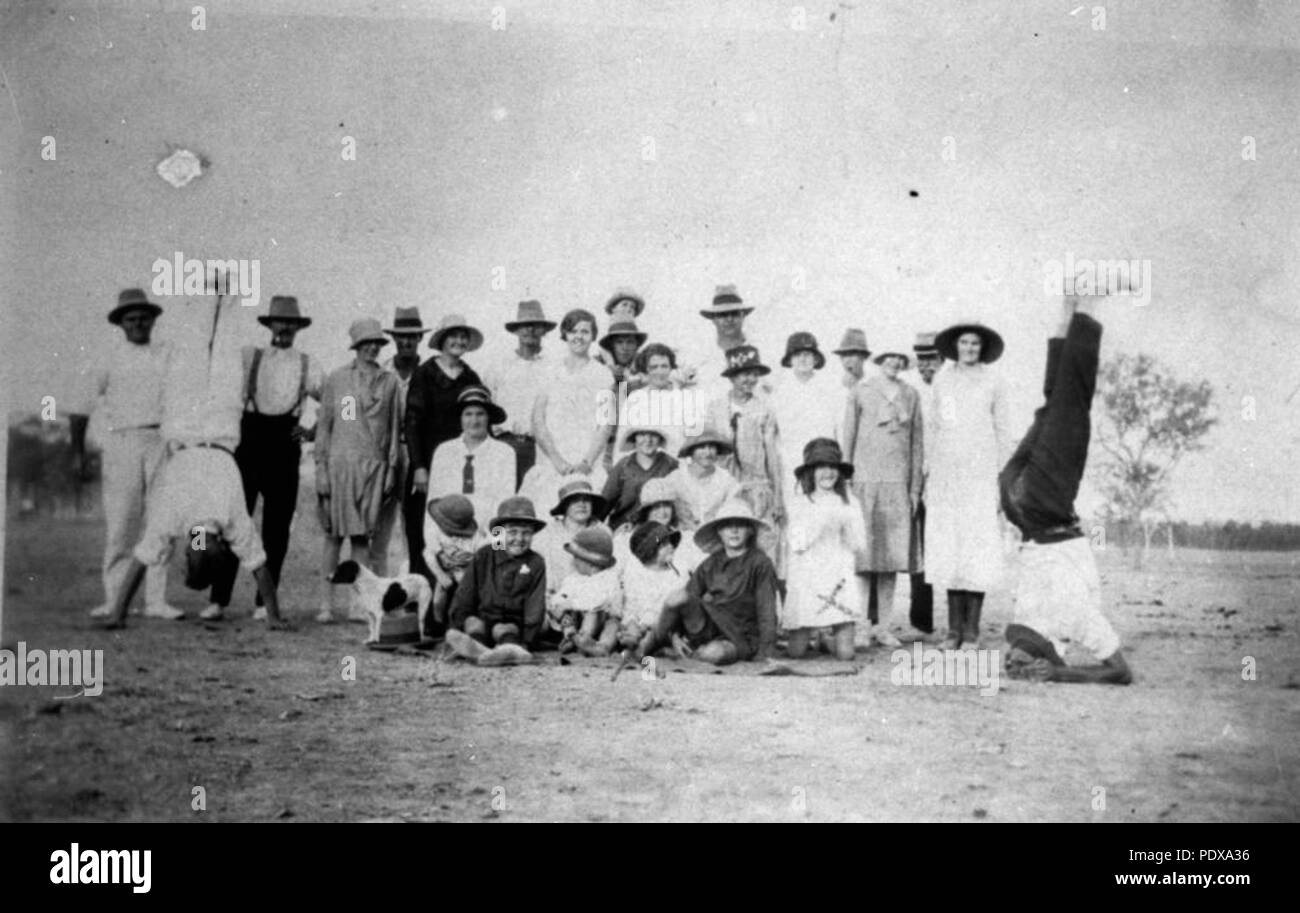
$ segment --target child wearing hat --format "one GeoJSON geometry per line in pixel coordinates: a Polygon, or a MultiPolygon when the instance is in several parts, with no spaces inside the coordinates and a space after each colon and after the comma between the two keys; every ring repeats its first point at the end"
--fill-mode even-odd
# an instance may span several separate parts
{"type": "Polygon", "coordinates": [[[559,490],[557,503],[549,512],[553,519],[533,540],[533,549],[543,557],[548,570],[546,595],[548,606],[558,591],[571,566],[571,556],[564,548],[578,532],[592,528],[605,528],[602,521],[607,512],[607,501],[595,491],[586,479],[578,478],[565,483],[559,490]]]}
{"type": "MultiPolygon", "coordinates": [[[[429,502],[424,523],[424,559],[434,576],[433,598],[428,616],[436,627],[446,626],[448,606],[457,586],[482,542],[472,503],[465,495],[451,494],[429,502]]],[[[438,632],[426,630],[424,634],[434,636],[438,632]]]]}
{"type": "Polygon", "coordinates": [[[734,476],[719,464],[719,457],[732,454],[731,444],[719,435],[715,429],[707,426],[699,436],[688,439],[678,452],[678,457],[684,461],[666,480],[677,494],[682,511],[681,524],[685,529],[693,530],[712,520],[723,503],[739,495],[740,485],[734,476]]]}
{"type": "Polygon", "coordinates": [[[603,494],[611,508],[608,523],[616,532],[626,525],[630,527],[639,504],[642,487],[651,479],[663,479],[678,468],[678,460],[662,450],[667,439],[659,428],[638,425],[630,427],[624,432],[620,449],[625,452],[631,451],[614,466],[606,479],[603,494]]]}
{"type": "Polygon", "coordinates": [[[724,504],[715,520],[701,527],[694,536],[697,547],[713,551],[690,576],[683,591],[668,597],[654,629],[644,637],[632,657],[637,660],[674,641],[675,635],[694,658],[717,665],[769,657],[775,645],[777,626],[777,576],[771,560],[756,544],[757,535],[768,525],[741,499],[724,504]]]}
{"type": "MultiPolygon", "coordinates": [[[[678,505],[678,493],[667,478],[650,480],[642,487],[638,507],[630,518],[630,522],[622,527],[614,535],[615,555],[622,567],[632,562],[631,537],[636,527],[647,522],[655,522],[663,525],[672,531],[679,531],[681,527],[678,505]]],[[[679,542],[676,552],[675,565],[685,573],[690,573],[706,556],[691,541],[679,542]]]]}
{"type": "MultiPolygon", "coordinates": [[[[788,336],[786,351],[780,363],[785,369],[770,398],[779,430],[782,466],[788,470],[798,466],[805,445],[813,438],[835,438],[844,407],[845,392],[843,386],[822,370],[827,362],[813,333],[801,330],[788,336]]],[[[794,489],[788,476],[781,480],[788,492],[794,489]]]]}
{"type": "Polygon", "coordinates": [[[788,635],[788,654],[793,658],[803,657],[818,630],[829,628],[834,640],[834,654],[843,661],[854,657],[855,620],[862,615],[862,604],[855,577],[856,556],[866,545],[866,532],[860,505],[847,489],[854,467],[844,461],[839,444],[825,437],[810,441],[803,450],[803,462],[794,472],[801,490],[791,501],[788,539],[791,555],[787,594],[782,610],[782,626],[788,635]]]}
{"type": "Polygon", "coordinates": [[[682,540],[682,533],[660,522],[646,521],[637,526],[630,537],[630,552],[634,559],[620,565],[624,600],[623,613],[618,634],[618,643],[621,647],[634,648],[653,630],[669,597],[682,590],[688,577],[674,563],[675,552],[682,540]]]}
{"type": "Polygon", "coordinates": [[[447,633],[447,643],[457,655],[489,665],[500,656],[516,661],[530,661],[531,656],[525,648],[535,644],[545,620],[546,567],[541,557],[531,547],[533,535],[546,524],[536,516],[532,502],[522,497],[512,497],[503,501],[489,524],[491,541],[477,550],[458,586],[451,605],[451,627],[447,633]],[[508,644],[513,650],[489,653],[489,648],[497,648],[508,644]]]}
{"type": "Polygon", "coordinates": [[[572,556],[571,569],[552,601],[549,610],[552,623],[564,635],[559,648],[562,654],[576,649],[588,656],[608,656],[616,643],[623,609],[621,582],[613,552],[613,540],[608,531],[600,526],[578,532],[564,548],[572,556]]]}

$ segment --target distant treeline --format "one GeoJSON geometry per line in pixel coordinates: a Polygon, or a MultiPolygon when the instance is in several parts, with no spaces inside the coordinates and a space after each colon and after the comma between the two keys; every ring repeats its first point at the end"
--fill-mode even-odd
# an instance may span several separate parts
{"type": "MultiPolygon", "coordinates": [[[[1171,524],[1174,547],[1221,550],[1248,551],[1300,551],[1300,524],[1265,522],[1256,524],[1233,521],[1192,523],[1176,521],[1171,524]]],[[[1123,547],[1143,547],[1143,535],[1139,528],[1125,524],[1107,524],[1107,538],[1123,547]]],[[[1170,524],[1161,524],[1152,535],[1151,546],[1153,551],[1169,547],[1170,524]]]]}

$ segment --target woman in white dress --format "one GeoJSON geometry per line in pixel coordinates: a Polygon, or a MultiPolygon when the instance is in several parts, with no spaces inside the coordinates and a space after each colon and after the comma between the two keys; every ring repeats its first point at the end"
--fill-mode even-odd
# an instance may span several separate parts
{"type": "MultiPolygon", "coordinates": [[[[789,336],[781,365],[790,370],[782,373],[772,393],[771,401],[778,425],[782,464],[786,467],[799,467],[805,444],[816,438],[838,438],[838,427],[843,415],[846,390],[837,378],[829,377],[823,372],[826,360],[814,335],[808,332],[797,332],[789,336]]],[[[781,482],[787,491],[795,491],[788,476],[781,482]]]]}
{"type": "Polygon", "coordinates": [[[935,343],[943,357],[956,363],[950,369],[940,372],[933,384],[933,409],[925,418],[928,477],[926,484],[926,573],[933,586],[947,590],[949,625],[944,648],[977,647],[984,593],[999,583],[1002,572],[1002,548],[999,520],[998,473],[1011,454],[1008,390],[1000,376],[988,367],[1003,352],[1003,341],[997,333],[981,324],[957,324],[940,333],[935,343]]]}
{"type": "Polygon", "coordinates": [[[618,420],[613,375],[607,367],[591,357],[590,350],[597,331],[595,317],[588,311],[576,309],[566,313],[559,330],[568,350],[544,375],[533,411],[532,430],[538,449],[537,463],[527,473],[520,487],[520,495],[545,504],[571,476],[585,477],[597,491],[603,487],[606,473],[602,457],[611,426],[618,420]]]}

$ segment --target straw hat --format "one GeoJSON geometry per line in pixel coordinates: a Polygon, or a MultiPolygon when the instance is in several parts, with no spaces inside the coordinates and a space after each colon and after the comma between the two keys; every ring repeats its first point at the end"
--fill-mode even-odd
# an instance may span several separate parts
{"type": "Polygon", "coordinates": [[[657,505],[665,503],[672,504],[676,514],[677,493],[672,484],[668,482],[666,478],[653,478],[646,481],[640,490],[636,520],[643,523],[651,508],[657,505]]]}
{"type": "Polygon", "coordinates": [[[430,338],[429,347],[433,349],[441,350],[441,344],[447,334],[454,330],[462,330],[468,333],[470,341],[466,351],[475,351],[482,346],[484,339],[483,334],[476,328],[470,325],[463,315],[453,313],[445,316],[440,322],[437,329],[430,338]]]}
{"type": "Polygon", "coordinates": [[[919,355],[938,354],[938,350],[935,343],[937,333],[933,332],[918,332],[916,338],[913,348],[914,352],[919,355]]]}
{"type": "Polygon", "coordinates": [[[903,359],[903,369],[905,370],[909,368],[911,364],[911,356],[905,353],[897,351],[881,351],[872,361],[878,365],[882,363],[885,358],[892,356],[903,359]]]}
{"type": "Polygon", "coordinates": [[[609,531],[602,526],[594,526],[578,531],[569,542],[564,544],[564,549],[575,557],[588,562],[602,569],[612,568],[616,563],[613,553],[613,540],[609,531]]]}
{"type": "Polygon", "coordinates": [[[957,361],[957,340],[965,333],[975,333],[981,337],[982,343],[980,361],[984,363],[993,363],[1001,357],[1004,347],[1002,337],[992,329],[980,323],[960,323],[949,327],[935,336],[935,346],[944,358],[951,361],[957,361]]]}
{"type": "Polygon", "coordinates": [[[148,299],[143,289],[134,288],[122,290],[119,294],[117,306],[108,313],[108,322],[119,326],[126,313],[132,310],[146,310],[156,317],[162,313],[162,307],[148,299]]]}
{"type": "Polygon", "coordinates": [[[751,526],[756,534],[770,528],[768,524],[755,516],[749,504],[741,498],[734,498],[724,503],[719,509],[714,519],[703,525],[694,533],[695,544],[706,552],[713,551],[721,543],[717,531],[721,525],[742,522],[751,526]]]}

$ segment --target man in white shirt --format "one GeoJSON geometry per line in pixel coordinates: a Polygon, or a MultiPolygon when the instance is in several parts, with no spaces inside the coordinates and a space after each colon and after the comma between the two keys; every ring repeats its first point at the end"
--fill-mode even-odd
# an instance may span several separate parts
{"type": "Polygon", "coordinates": [[[546,319],[540,301],[519,301],[516,320],[504,324],[506,329],[518,338],[518,348],[503,360],[485,370],[484,380],[494,399],[504,410],[507,418],[505,423],[493,428],[496,438],[512,448],[516,456],[515,491],[536,461],[537,445],[532,432],[531,421],[536,398],[543,386],[543,377],[548,364],[542,352],[542,341],[545,334],[555,329],[556,323],[546,319]]]}
{"type": "MultiPolygon", "coordinates": [[[[94,368],[87,372],[81,400],[70,414],[72,449],[80,464],[84,464],[86,431],[90,415],[102,401],[100,414],[104,430],[102,449],[102,495],[106,526],[106,538],[102,575],[106,602],[92,610],[92,617],[108,617],[114,597],[130,564],[131,549],[140,533],[149,494],[155,488],[166,453],[160,431],[165,347],[152,339],[153,326],[162,308],[149,300],[141,289],[126,289],[119,294],[118,305],[108,315],[109,322],[122,328],[125,340],[115,339],[106,353],[101,353],[94,368]]],[[[163,562],[147,573],[143,615],[172,619],[184,617],[182,611],[165,603],[167,567],[163,562]]]]}
{"type": "Polygon", "coordinates": [[[411,475],[405,433],[405,418],[406,404],[411,378],[419,365],[418,347],[423,336],[433,330],[424,327],[418,307],[396,307],[393,326],[383,330],[394,340],[395,352],[382,366],[397,376],[399,383],[399,399],[400,443],[394,497],[383,502],[377,527],[370,544],[371,568],[381,577],[388,577],[390,567],[394,574],[404,561],[409,561],[405,530],[408,523],[423,523],[424,498],[412,498],[411,475]],[[394,538],[393,533],[400,525],[402,534],[394,538]]]}
{"type": "Polygon", "coordinates": [[[249,517],[234,451],[239,446],[243,399],[240,345],[246,319],[238,294],[231,294],[226,278],[215,273],[205,294],[181,297],[168,309],[166,358],[163,374],[162,434],[168,454],[160,482],[151,495],[145,532],[115,593],[107,628],[124,628],[126,608],[149,568],[166,562],[175,539],[187,538],[188,585],[213,583],[212,604],[200,614],[204,618],[221,618],[230,594],[217,592],[217,567],[232,553],[255,577],[267,611],[268,628],[289,628],[279,611],[275,582],[266,566],[261,540],[249,517]]]}
{"type": "MultiPolygon", "coordinates": [[[[239,446],[235,450],[248,512],[251,517],[260,494],[263,503],[262,540],[269,572],[278,585],[289,542],[290,529],[296,508],[302,443],[306,433],[299,422],[307,396],[319,401],[324,372],[317,361],[293,346],[297,333],[311,324],[311,319],[301,315],[296,297],[273,296],[267,313],[257,319],[271,331],[271,347],[244,347],[242,354],[244,403],[239,446]]],[[[217,574],[213,586],[213,604],[226,605],[237,574],[238,564],[228,561],[217,574]]],[[[265,615],[260,592],[256,600],[255,619],[261,620],[265,615]]]]}
{"type": "Polygon", "coordinates": [[[516,453],[507,445],[489,436],[489,426],[504,424],[509,416],[492,401],[487,387],[470,386],[458,395],[462,434],[438,446],[432,459],[429,471],[428,504],[448,494],[464,494],[474,506],[476,521],[484,528],[502,501],[513,496],[516,489],[516,453]]]}
{"type": "MultiPolygon", "coordinates": [[[[679,355],[679,371],[683,386],[696,386],[702,401],[709,402],[729,392],[732,386],[722,375],[728,367],[726,352],[730,349],[747,343],[743,324],[754,307],[745,303],[733,285],[718,285],[710,307],[698,312],[713,324],[716,337],[711,340],[703,339],[687,347],[688,354],[679,355]]],[[[768,382],[760,381],[760,390],[765,393],[772,392],[768,382]]]]}
{"type": "MultiPolygon", "coordinates": [[[[923,468],[922,497],[914,514],[912,544],[915,553],[912,565],[919,569],[910,575],[911,592],[909,618],[911,625],[927,636],[934,632],[933,615],[933,586],[926,582],[924,570],[924,536],[925,522],[924,479],[927,473],[923,468]]],[[[936,332],[920,332],[913,347],[916,358],[916,368],[922,382],[914,385],[919,394],[923,425],[927,425],[932,419],[934,393],[933,380],[942,364],[942,357],[935,345],[936,332]]],[[[929,467],[923,456],[923,466],[929,467]]],[[[927,440],[923,432],[922,441],[927,440]]]]}

